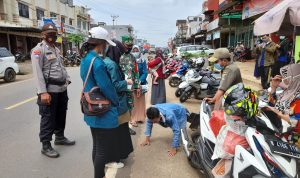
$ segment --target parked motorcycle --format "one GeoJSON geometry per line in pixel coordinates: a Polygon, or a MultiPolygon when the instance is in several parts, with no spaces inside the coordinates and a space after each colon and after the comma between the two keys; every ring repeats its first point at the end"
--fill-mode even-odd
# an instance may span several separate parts
{"type": "Polygon", "coordinates": [[[185,75],[182,75],[176,74],[171,77],[174,78],[172,77],[176,78],[180,78],[178,79],[179,81],[177,82],[180,82],[179,86],[176,91],[175,94],[176,97],[180,97],[183,92],[186,89],[182,86],[184,85],[186,88],[187,86],[186,84],[188,83],[184,80],[187,78],[192,77],[196,74],[194,73],[197,72],[196,69],[189,69],[191,70],[187,71],[185,75]]]}
{"type": "Polygon", "coordinates": [[[179,85],[179,89],[177,91],[176,96],[181,92],[180,98],[180,102],[182,103],[189,99],[192,95],[193,93],[195,98],[200,100],[205,98],[206,97],[213,97],[216,93],[220,84],[220,80],[218,80],[213,76],[211,71],[205,70],[201,70],[198,72],[194,72],[194,74],[191,74],[186,77],[184,82],[183,82],[179,85]]]}
{"type": "Polygon", "coordinates": [[[183,64],[178,70],[175,75],[174,73],[171,78],[169,80],[169,85],[172,87],[178,87],[183,80],[184,82],[184,76],[187,72],[190,67],[191,71],[193,69],[200,69],[204,66],[205,62],[205,59],[201,58],[196,58],[198,59],[192,59],[188,61],[181,63],[183,64]]]}
{"type": "Polygon", "coordinates": [[[179,85],[183,80],[184,76],[186,73],[188,69],[188,65],[187,64],[183,64],[176,72],[176,73],[171,76],[169,80],[169,85],[172,87],[178,87],[179,85]]]}
{"type": "Polygon", "coordinates": [[[26,59],[26,55],[21,53],[22,52],[17,51],[15,55],[16,61],[17,62],[24,62],[26,59]]]}
{"type": "MultiPolygon", "coordinates": [[[[230,173],[230,177],[236,178],[245,177],[298,177],[297,166],[297,162],[295,158],[300,159],[300,152],[296,146],[288,144],[285,140],[286,139],[276,136],[289,130],[288,129],[289,124],[283,120],[278,119],[274,120],[270,119],[262,110],[262,113],[253,119],[249,119],[245,124],[249,126],[244,134],[249,145],[250,149],[246,149],[239,145],[235,146],[235,153],[232,164],[230,173]],[[280,124],[281,128],[277,127],[278,124],[274,123],[279,121],[283,123],[280,124]]],[[[193,167],[198,169],[208,177],[213,178],[212,170],[216,165],[220,159],[212,160],[211,158],[214,152],[214,148],[216,143],[216,137],[213,130],[220,130],[222,125],[221,123],[218,129],[212,126],[219,122],[225,123],[223,117],[215,120],[211,119],[212,113],[212,106],[203,101],[200,107],[199,127],[196,131],[189,135],[186,129],[182,129],[181,132],[184,150],[188,158],[189,162],[193,167]]]]}
{"type": "Polygon", "coordinates": [[[181,65],[181,62],[176,60],[170,60],[166,66],[166,68],[164,72],[165,78],[165,79],[169,78],[169,76],[173,74],[178,70],[181,65]]]}
{"type": "Polygon", "coordinates": [[[72,52],[69,50],[68,49],[67,54],[66,59],[68,60],[63,63],[67,64],[72,67],[75,65],[79,66],[81,62],[81,60],[79,56],[76,52],[72,52]]]}

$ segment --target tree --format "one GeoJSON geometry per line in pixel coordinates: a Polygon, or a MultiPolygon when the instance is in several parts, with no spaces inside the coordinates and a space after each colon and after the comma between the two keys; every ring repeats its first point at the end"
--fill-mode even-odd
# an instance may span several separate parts
{"type": "Polygon", "coordinates": [[[84,39],[85,39],[83,34],[69,34],[68,36],[68,40],[73,43],[75,43],[76,46],[79,52],[79,47],[80,43],[84,41],[84,39]]]}

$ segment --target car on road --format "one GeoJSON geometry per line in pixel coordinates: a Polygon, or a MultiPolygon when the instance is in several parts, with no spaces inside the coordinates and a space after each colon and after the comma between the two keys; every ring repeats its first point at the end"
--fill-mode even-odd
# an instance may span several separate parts
{"type": "Polygon", "coordinates": [[[5,82],[11,82],[15,81],[16,77],[16,76],[19,72],[19,68],[18,64],[15,61],[15,56],[8,51],[5,47],[0,47],[0,79],[4,79],[5,82]]]}
{"type": "Polygon", "coordinates": [[[177,54],[180,55],[185,52],[194,54],[195,53],[200,53],[204,51],[207,54],[205,55],[210,55],[214,54],[214,52],[215,50],[210,47],[212,46],[206,45],[189,45],[187,46],[182,46],[177,48],[177,54]]]}

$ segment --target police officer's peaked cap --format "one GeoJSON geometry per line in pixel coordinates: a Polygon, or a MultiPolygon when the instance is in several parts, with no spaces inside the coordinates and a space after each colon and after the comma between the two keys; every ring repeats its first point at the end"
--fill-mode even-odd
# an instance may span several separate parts
{"type": "Polygon", "coordinates": [[[45,24],[42,28],[42,32],[45,33],[54,33],[52,32],[57,33],[57,29],[53,23],[49,23],[45,24]]]}
{"type": "Polygon", "coordinates": [[[231,57],[231,55],[228,49],[226,48],[218,48],[217,50],[216,48],[214,55],[212,56],[218,59],[230,59],[231,57]]]}

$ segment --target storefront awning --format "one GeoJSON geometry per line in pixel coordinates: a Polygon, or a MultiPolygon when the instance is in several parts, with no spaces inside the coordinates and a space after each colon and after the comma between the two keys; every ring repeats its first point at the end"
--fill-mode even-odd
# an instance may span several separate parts
{"type": "Polygon", "coordinates": [[[41,38],[41,30],[36,28],[24,27],[0,27],[0,33],[13,34],[11,35],[25,36],[30,37],[41,38]]]}

